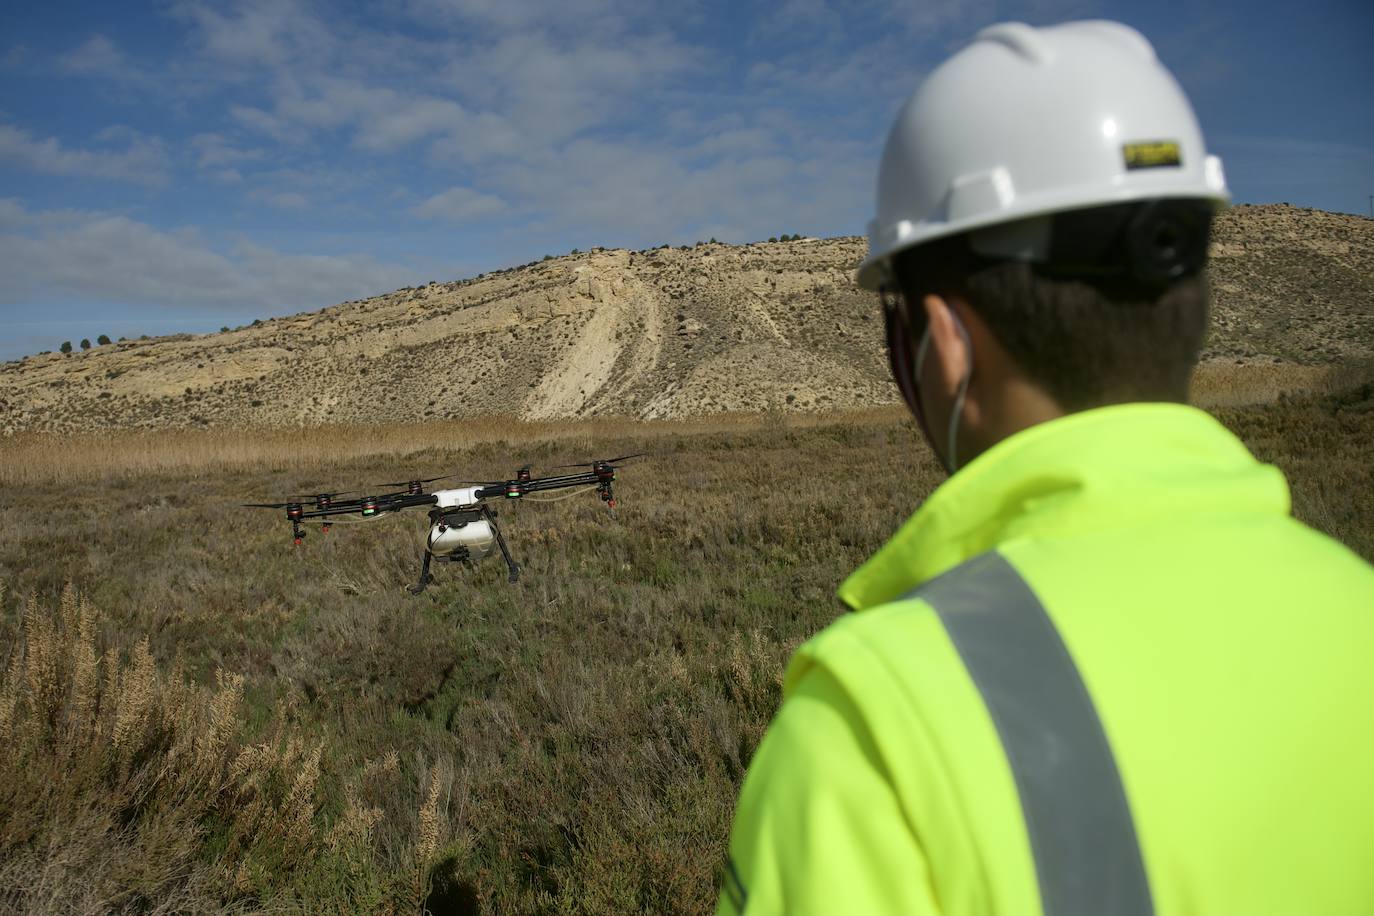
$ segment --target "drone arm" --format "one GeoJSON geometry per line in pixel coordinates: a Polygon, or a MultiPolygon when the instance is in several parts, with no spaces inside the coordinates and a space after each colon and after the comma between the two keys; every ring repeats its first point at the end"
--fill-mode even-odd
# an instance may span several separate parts
{"type": "Polygon", "coordinates": [[[526,492],[538,492],[587,485],[598,484],[600,480],[595,473],[587,472],[579,474],[532,480],[524,485],[526,492]]]}
{"type": "MultiPolygon", "coordinates": [[[[422,506],[428,506],[436,504],[436,497],[432,494],[412,496],[401,496],[388,499],[378,499],[375,511],[378,513],[422,506]]],[[[313,519],[344,515],[354,515],[365,513],[364,500],[349,504],[332,506],[328,508],[305,511],[301,513],[301,519],[313,519]]]]}

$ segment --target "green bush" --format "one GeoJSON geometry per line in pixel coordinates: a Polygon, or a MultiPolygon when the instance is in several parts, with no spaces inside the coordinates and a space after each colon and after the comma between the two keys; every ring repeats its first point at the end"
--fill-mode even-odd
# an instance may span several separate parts
{"type": "Polygon", "coordinates": [[[60,352],[64,354],[68,354],[72,352],[73,347],[71,341],[64,341],[60,346],[60,352]]]}
{"type": "Polygon", "coordinates": [[[80,342],[80,347],[83,351],[90,349],[92,345],[89,339],[85,339],[83,338],[80,342]]]}
{"type": "Polygon", "coordinates": [[[96,343],[102,346],[107,345],[111,343],[111,339],[106,334],[102,334],[98,336],[96,343]]]}

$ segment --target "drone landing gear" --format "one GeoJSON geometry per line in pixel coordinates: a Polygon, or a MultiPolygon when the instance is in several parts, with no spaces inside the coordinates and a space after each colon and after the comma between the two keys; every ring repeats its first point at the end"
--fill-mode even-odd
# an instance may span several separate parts
{"type": "Polygon", "coordinates": [[[500,550],[508,568],[508,582],[513,585],[519,581],[520,567],[514,560],[510,552],[496,520],[496,513],[483,507],[484,513],[488,519],[500,550]]]}
{"type": "MultiPolygon", "coordinates": [[[[473,510],[469,519],[482,518],[488,523],[507,567],[509,583],[514,584],[519,581],[521,568],[514,559],[496,520],[497,513],[484,506],[479,509],[473,510]]],[[[460,547],[454,553],[437,555],[427,548],[424,554],[419,580],[414,586],[409,586],[408,591],[414,595],[419,595],[435,580],[431,572],[431,565],[433,561],[473,563],[472,557],[467,549],[460,547]]],[[[431,513],[432,523],[439,525],[442,533],[444,516],[441,512],[431,513]]],[[[458,524],[466,524],[465,520],[458,524]]]]}
{"type": "Polygon", "coordinates": [[[426,550],[423,559],[421,572],[419,580],[416,585],[408,587],[408,591],[413,595],[418,595],[423,592],[428,585],[433,581],[433,577],[430,572],[431,563],[433,556],[429,550],[426,550]]]}

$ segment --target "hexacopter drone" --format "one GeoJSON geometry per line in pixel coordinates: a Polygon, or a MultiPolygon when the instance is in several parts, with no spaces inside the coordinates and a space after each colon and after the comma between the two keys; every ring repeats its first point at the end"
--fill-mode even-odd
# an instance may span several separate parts
{"type": "Polygon", "coordinates": [[[529,466],[522,467],[513,480],[493,482],[460,481],[468,486],[425,493],[425,485],[458,476],[453,475],[378,485],[405,489],[380,495],[338,499],[347,493],[326,493],[293,497],[285,502],[243,505],[247,507],[284,509],[291,524],[294,545],[300,545],[305,536],[302,523],[320,523],[325,534],[330,530],[332,517],[356,515],[367,521],[403,509],[428,506],[430,523],[419,581],[408,590],[418,596],[433,579],[430,570],[432,560],[477,563],[498,548],[507,565],[511,584],[518,581],[520,568],[512,556],[496,521],[497,515],[484,501],[499,498],[519,500],[533,493],[577,487],[594,488],[611,510],[616,504],[613,489],[618,463],[642,456],[629,455],[582,464],[561,466],[555,469],[588,468],[578,473],[534,479],[529,466]],[[314,508],[308,508],[304,500],[314,500],[314,508]]]}

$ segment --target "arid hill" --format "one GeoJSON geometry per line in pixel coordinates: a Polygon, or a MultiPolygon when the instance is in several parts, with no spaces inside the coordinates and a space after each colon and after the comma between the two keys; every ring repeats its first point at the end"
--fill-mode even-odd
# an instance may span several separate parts
{"type": "MultiPolygon", "coordinates": [[[[79,353],[37,356],[0,366],[0,431],[394,422],[498,413],[533,419],[611,414],[659,418],[738,410],[810,410],[890,403],[896,396],[886,375],[877,302],[852,282],[852,270],[865,252],[862,238],[731,245],[709,244],[689,249],[595,250],[457,282],[437,283],[215,334],[119,342],[79,353]]],[[[1212,360],[1319,365],[1368,360],[1374,353],[1374,220],[1281,206],[1239,206],[1221,215],[1213,237],[1214,332],[1205,357],[1212,360]]]]}

